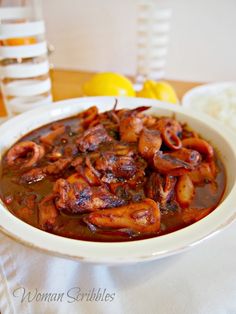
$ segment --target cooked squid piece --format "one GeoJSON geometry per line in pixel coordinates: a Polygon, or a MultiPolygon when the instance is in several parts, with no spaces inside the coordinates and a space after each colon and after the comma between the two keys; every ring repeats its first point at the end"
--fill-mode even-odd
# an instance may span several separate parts
{"type": "Polygon", "coordinates": [[[88,167],[91,172],[92,173],[93,173],[95,177],[100,178],[100,173],[95,169],[93,163],[92,165],[91,159],[87,156],[85,159],[85,163],[87,167],[88,167]]]}
{"type": "Polygon", "coordinates": [[[80,152],[93,151],[95,151],[101,143],[107,142],[111,142],[113,140],[108,134],[106,130],[103,125],[100,124],[87,130],[80,136],[77,139],[77,145],[80,152]]]}
{"type": "Polygon", "coordinates": [[[158,173],[154,172],[155,173],[152,173],[147,182],[146,187],[146,196],[160,203],[161,207],[164,209],[167,203],[170,202],[175,192],[175,185],[177,180],[175,177],[167,175],[168,176],[162,176],[158,173]]]}
{"type": "Polygon", "coordinates": [[[154,234],[158,232],[160,228],[160,210],[158,204],[154,201],[150,199],[145,199],[138,203],[132,203],[128,205],[117,208],[112,208],[104,210],[100,210],[89,214],[84,218],[84,220],[92,230],[97,228],[102,229],[126,229],[129,233],[140,234],[154,234]]]}
{"type": "Polygon", "coordinates": [[[76,176],[77,175],[84,179],[90,186],[99,186],[101,185],[100,176],[101,175],[97,176],[88,166],[79,166],[76,168],[77,172],[76,176]]]}
{"type": "Polygon", "coordinates": [[[182,128],[179,122],[174,119],[168,118],[160,118],[155,125],[155,128],[160,131],[164,142],[169,148],[173,150],[177,150],[181,148],[182,144],[181,140],[179,136],[182,132],[182,128]]]}
{"type": "Polygon", "coordinates": [[[194,184],[203,184],[208,182],[212,182],[215,180],[216,174],[215,163],[214,161],[210,163],[206,162],[203,162],[195,169],[189,173],[189,176],[194,184]]]}
{"type": "Polygon", "coordinates": [[[143,119],[143,123],[144,127],[150,129],[148,128],[152,129],[155,128],[155,125],[158,119],[159,118],[149,115],[145,115],[145,117],[143,119]]]}
{"type": "Polygon", "coordinates": [[[138,150],[142,157],[146,159],[152,159],[155,153],[158,152],[161,146],[162,142],[161,136],[159,131],[155,130],[150,130],[145,128],[141,131],[138,144],[138,150]]]}
{"type": "Polygon", "coordinates": [[[49,164],[43,168],[44,173],[51,175],[56,174],[62,173],[71,163],[72,162],[72,158],[70,157],[66,157],[68,158],[62,158],[54,162],[49,164]]]}
{"type": "Polygon", "coordinates": [[[154,156],[153,160],[155,169],[162,174],[166,175],[175,176],[180,176],[191,171],[193,167],[191,164],[174,157],[167,153],[163,155],[163,152],[159,151],[154,156]]]}
{"type": "Polygon", "coordinates": [[[72,158],[61,158],[47,165],[40,168],[37,167],[27,171],[23,173],[20,179],[20,182],[30,184],[35,183],[41,181],[48,175],[55,175],[60,174],[71,164],[72,158]]]}
{"type": "Polygon", "coordinates": [[[136,116],[127,116],[129,117],[125,117],[120,120],[120,136],[122,141],[131,142],[136,142],[138,139],[139,135],[143,128],[143,123],[142,119],[136,116]]]}
{"type": "MultiPolygon", "coordinates": [[[[73,184],[71,183],[76,183],[80,185],[81,186],[85,187],[88,186],[88,182],[86,180],[82,175],[77,172],[69,176],[66,180],[67,182],[73,184]]],[[[54,191],[55,189],[57,193],[60,190],[57,190],[58,186],[56,185],[59,181],[57,182],[56,180],[56,184],[54,186],[54,191]]]]}
{"type": "Polygon", "coordinates": [[[185,174],[185,175],[179,177],[176,186],[176,197],[178,202],[182,207],[186,207],[190,206],[195,194],[195,188],[191,179],[189,176],[190,175],[185,174]]]}
{"type": "Polygon", "coordinates": [[[178,150],[173,152],[167,153],[171,156],[188,163],[192,165],[192,166],[196,166],[200,164],[202,159],[200,153],[194,150],[189,149],[185,148],[182,148],[178,150]]]}
{"type": "Polygon", "coordinates": [[[98,114],[98,108],[95,106],[93,106],[84,111],[79,114],[78,113],[78,118],[81,119],[82,123],[82,125],[86,128],[97,118],[98,114]]]}
{"type": "Polygon", "coordinates": [[[112,145],[110,146],[110,150],[117,156],[126,156],[131,157],[135,155],[136,153],[136,147],[133,146],[126,143],[116,142],[112,145]]]}
{"type": "Polygon", "coordinates": [[[8,165],[11,166],[17,166],[21,168],[23,168],[30,167],[34,165],[44,156],[45,152],[44,148],[40,145],[36,144],[35,142],[29,141],[25,141],[17,144],[12,147],[8,152],[6,157],[8,165]]]}
{"type": "Polygon", "coordinates": [[[135,109],[131,110],[119,110],[117,114],[120,119],[119,128],[120,136],[121,140],[129,143],[136,142],[137,142],[140,132],[142,131],[145,120],[145,116],[142,112],[150,108],[148,107],[142,106],[144,107],[139,107],[135,109]]]}
{"type": "Polygon", "coordinates": [[[214,156],[214,150],[212,146],[206,141],[202,139],[193,137],[191,138],[187,138],[182,141],[182,143],[183,147],[193,149],[204,155],[208,161],[212,160],[212,159],[214,156]]]}
{"type": "Polygon", "coordinates": [[[110,181],[108,179],[113,180],[113,178],[121,178],[128,179],[134,176],[137,171],[138,171],[139,165],[132,157],[126,156],[119,156],[113,155],[115,154],[111,152],[107,152],[102,154],[100,158],[96,161],[95,166],[96,170],[97,170],[102,174],[104,175],[103,179],[107,178],[106,182],[110,181]]]}
{"type": "Polygon", "coordinates": [[[71,183],[64,179],[58,179],[54,185],[53,191],[56,197],[55,202],[57,209],[72,213],[81,213],[85,212],[94,211],[98,209],[117,207],[122,205],[126,202],[124,200],[114,195],[104,187],[101,186],[97,187],[90,187],[86,181],[75,181],[71,183]]]}

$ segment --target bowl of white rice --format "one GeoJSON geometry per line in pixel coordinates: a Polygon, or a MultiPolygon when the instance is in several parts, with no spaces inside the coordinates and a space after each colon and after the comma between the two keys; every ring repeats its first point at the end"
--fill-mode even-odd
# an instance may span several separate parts
{"type": "Polygon", "coordinates": [[[236,82],[226,82],[222,83],[215,83],[203,85],[192,89],[186,93],[182,99],[182,105],[189,108],[189,109],[203,112],[211,116],[219,121],[224,124],[232,130],[236,132],[236,82]]]}

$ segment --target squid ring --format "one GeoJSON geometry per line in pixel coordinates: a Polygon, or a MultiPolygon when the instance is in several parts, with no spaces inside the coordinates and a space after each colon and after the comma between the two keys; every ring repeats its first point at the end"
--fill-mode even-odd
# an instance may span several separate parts
{"type": "Polygon", "coordinates": [[[30,167],[36,163],[42,158],[45,153],[45,152],[44,148],[40,145],[36,144],[35,142],[29,141],[24,141],[26,142],[21,142],[15,145],[8,151],[7,156],[7,162],[9,166],[19,165],[21,168],[30,167]],[[22,162],[20,162],[19,159],[26,159],[22,162]]]}

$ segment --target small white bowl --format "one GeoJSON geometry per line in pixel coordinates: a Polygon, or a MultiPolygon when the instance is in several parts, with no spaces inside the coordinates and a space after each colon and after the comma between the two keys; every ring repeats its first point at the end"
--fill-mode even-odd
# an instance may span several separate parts
{"type": "Polygon", "coordinates": [[[186,92],[182,98],[182,104],[187,107],[192,106],[196,97],[203,96],[210,96],[229,88],[236,88],[236,82],[221,82],[217,83],[213,83],[205,84],[198,86],[195,87],[186,92]]]}
{"type": "MultiPolygon", "coordinates": [[[[196,223],[178,231],[162,236],[149,239],[127,242],[109,243],[105,242],[90,242],[65,238],[42,231],[27,224],[17,218],[9,212],[2,202],[0,205],[0,229],[15,240],[40,250],[57,255],[82,261],[103,264],[114,264],[131,263],[152,260],[178,253],[188,248],[217,233],[236,219],[236,173],[235,169],[236,161],[236,146],[234,143],[234,136],[230,131],[219,128],[215,120],[205,115],[198,113],[193,113],[180,106],[162,103],[155,100],[136,98],[128,98],[118,98],[118,108],[134,108],[141,105],[153,106],[149,112],[158,115],[175,115],[179,121],[186,122],[208,140],[217,148],[226,168],[227,176],[227,185],[224,198],[219,206],[205,218],[196,223]]],[[[27,112],[12,119],[0,126],[0,134],[2,134],[0,141],[0,151],[1,155],[20,138],[28,132],[45,124],[74,115],[92,105],[97,105],[101,111],[111,109],[115,101],[115,97],[93,97],[73,99],[59,102],[46,107],[40,108],[27,112]]]]}
{"type": "Polygon", "coordinates": [[[183,107],[188,108],[192,110],[202,112],[208,114],[228,127],[236,131],[236,82],[221,82],[219,83],[212,83],[199,86],[192,89],[185,93],[182,99],[182,103],[183,107]]]}

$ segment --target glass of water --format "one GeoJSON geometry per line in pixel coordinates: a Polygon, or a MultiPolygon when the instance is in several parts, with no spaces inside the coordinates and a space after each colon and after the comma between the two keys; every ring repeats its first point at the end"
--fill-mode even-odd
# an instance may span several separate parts
{"type": "Polygon", "coordinates": [[[42,16],[41,2],[37,0],[0,0],[0,69],[1,89],[5,105],[9,116],[20,113],[38,106],[47,105],[52,101],[51,92],[51,83],[49,73],[49,65],[47,51],[47,44],[45,38],[45,25],[42,16]]]}
{"type": "Polygon", "coordinates": [[[163,78],[165,74],[166,57],[168,50],[170,23],[172,12],[171,8],[161,8],[158,2],[149,0],[138,1],[137,20],[137,56],[136,79],[136,85],[140,87],[146,79],[158,80],[163,78]]]}

